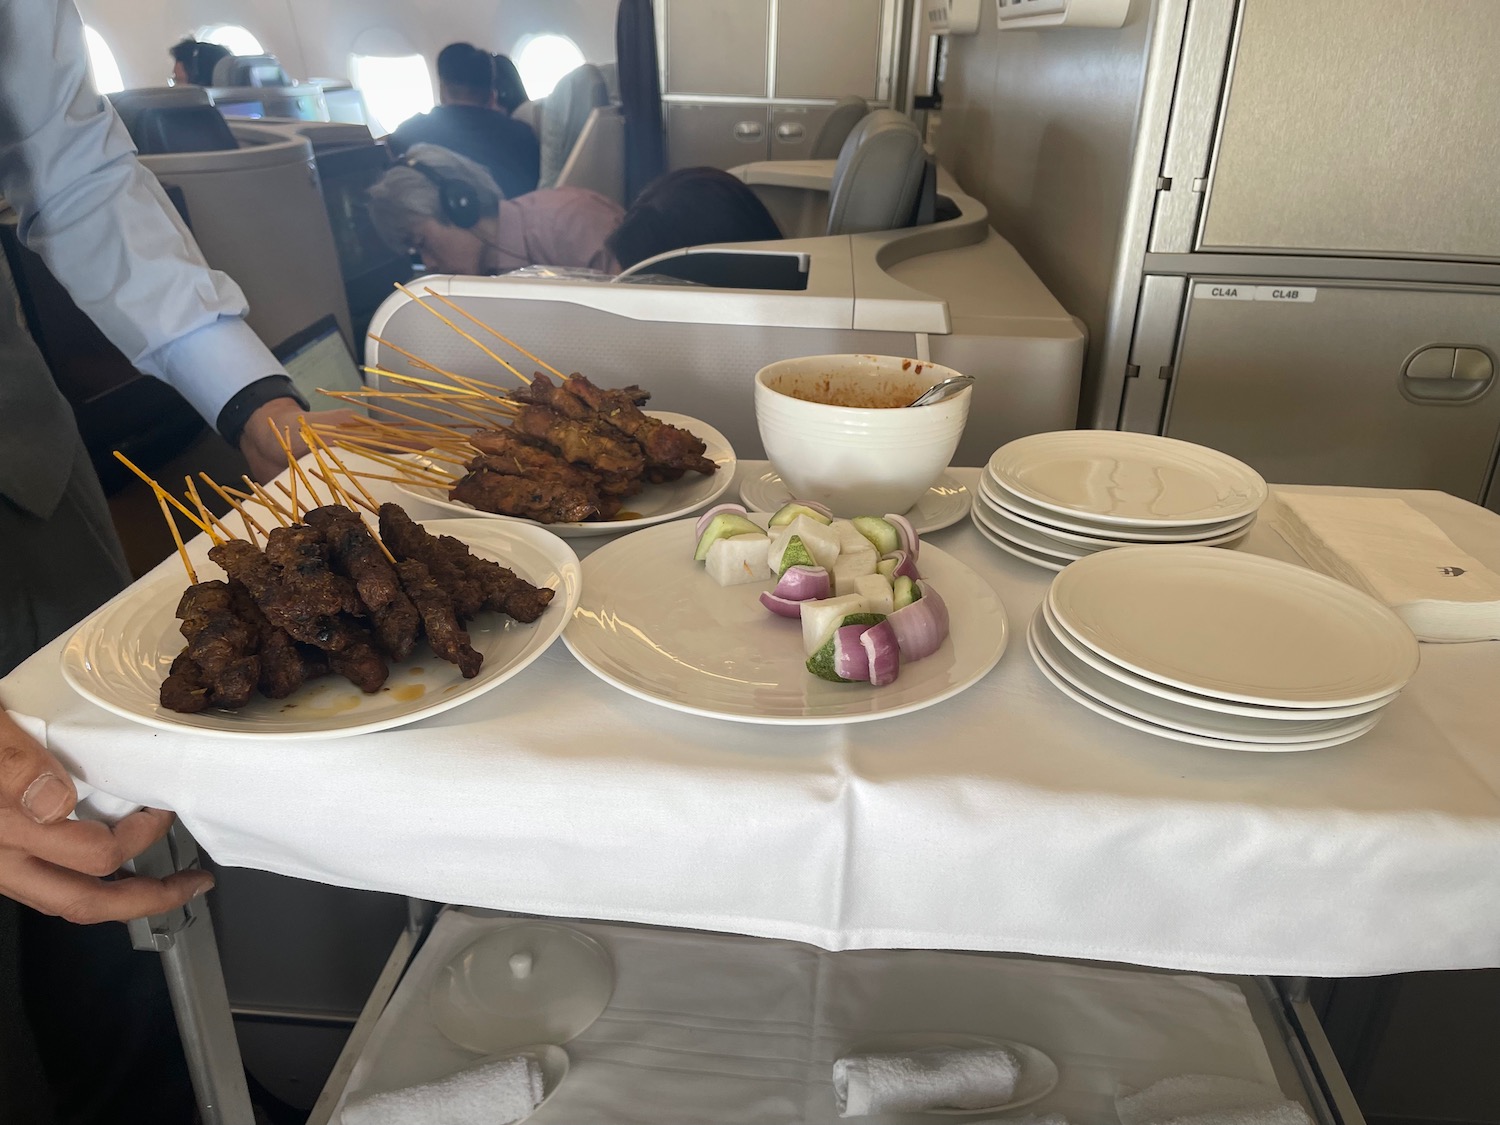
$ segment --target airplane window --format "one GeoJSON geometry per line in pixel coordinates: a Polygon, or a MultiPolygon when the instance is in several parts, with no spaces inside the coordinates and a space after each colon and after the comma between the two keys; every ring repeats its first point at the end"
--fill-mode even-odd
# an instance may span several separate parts
{"type": "Polygon", "coordinates": [[[363,95],[372,128],[376,135],[388,134],[408,118],[432,109],[435,103],[430,72],[425,58],[419,54],[396,56],[355,54],[350,55],[350,75],[352,83],[363,95]]]}
{"type": "Polygon", "coordinates": [[[110,48],[100,33],[91,27],[85,26],[84,30],[91,77],[96,90],[102,94],[118,92],[124,89],[122,74],[110,48]]]}
{"type": "Polygon", "coordinates": [[[585,62],[584,54],[568,36],[549,33],[523,37],[512,56],[530,99],[538,100],[550,94],[560,79],[585,62]]]}
{"type": "Polygon", "coordinates": [[[232,24],[219,24],[203,27],[198,30],[195,37],[199,41],[212,43],[224,47],[237,56],[258,56],[266,53],[259,39],[245,27],[232,24]]]}

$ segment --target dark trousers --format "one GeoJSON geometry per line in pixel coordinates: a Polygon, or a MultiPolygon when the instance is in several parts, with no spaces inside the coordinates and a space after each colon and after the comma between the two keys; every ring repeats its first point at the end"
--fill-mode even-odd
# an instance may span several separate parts
{"type": "MultiPolygon", "coordinates": [[[[132,950],[123,924],[81,927],[39,914],[0,896],[0,1125],[80,1125],[84,1123],[184,1125],[194,1120],[193,1097],[158,956],[132,950]]],[[[58,435],[78,445],[67,493],[51,517],[41,520],[0,497],[0,676],[67,629],[127,584],[130,579],[92,466],[76,435],[58,435]]],[[[24,711],[26,700],[10,699],[9,704],[24,711]]]]}

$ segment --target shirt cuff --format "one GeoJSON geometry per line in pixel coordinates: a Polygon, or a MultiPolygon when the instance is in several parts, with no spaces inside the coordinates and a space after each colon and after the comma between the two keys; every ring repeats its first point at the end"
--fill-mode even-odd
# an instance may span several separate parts
{"type": "Polygon", "coordinates": [[[238,447],[247,425],[255,411],[267,403],[283,398],[292,398],[305,412],[309,405],[291,380],[286,375],[271,375],[248,385],[230,399],[218,416],[215,426],[227,443],[234,447],[238,447]]]}
{"type": "Polygon", "coordinates": [[[145,372],[162,379],[179,391],[206,421],[216,426],[220,414],[232,398],[249,385],[272,375],[286,376],[285,369],[241,318],[222,315],[218,320],[177,339],[144,357],[137,365],[145,372]]]}

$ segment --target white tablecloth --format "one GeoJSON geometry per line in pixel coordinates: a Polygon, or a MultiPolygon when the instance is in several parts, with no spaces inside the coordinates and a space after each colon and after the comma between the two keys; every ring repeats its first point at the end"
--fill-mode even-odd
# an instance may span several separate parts
{"type": "MultiPolygon", "coordinates": [[[[617,926],[578,926],[605,946],[617,970],[614,996],[601,1018],[565,1047],[572,1061],[566,1081],[529,1123],[609,1122],[613,1125],[691,1125],[731,1121],[741,1125],[831,1125],[838,1122],[831,1081],[832,1062],[853,1049],[899,1043],[898,1036],[925,1033],[981,1035],[1024,1043],[1043,1051],[1058,1067],[1059,1085],[1043,1099],[1007,1116],[1060,1112],[1076,1125],[1115,1122],[1113,1099],[1120,1083],[1136,1089],[1184,1072],[1219,1075],[1277,1085],[1276,1073],[1242,992],[1233,984],[1204,977],[950,953],[866,951],[831,954],[793,943],[617,926]]],[[[498,923],[451,910],[440,918],[385,1011],[351,1074],[342,1103],[442,1078],[479,1058],[448,1041],[433,1022],[427,999],[438,970],[498,923]]],[[[934,1120],[929,1114],[861,1118],[872,1125],[903,1125],[934,1120]]]]}
{"type": "MultiPolygon", "coordinates": [[[[631,698],[598,680],[558,643],[531,668],[482,698],[415,726],[343,740],[258,744],[173,734],[120,720],[75,696],[60,677],[57,642],[0,682],[0,703],[46,720],[50,744],[92,784],[128,800],[174,809],[215,860],[338,884],[531,913],[637,921],[800,940],[828,948],[971,948],[1103,959],[1213,972],[1333,976],[1500,965],[1500,643],[1425,646],[1417,679],[1371,734],[1343,747],[1300,754],[1233,753],[1186,746],[1123,728],[1065,699],[1036,672],[1018,634],[995,672],[958,697],[915,715],[844,727],[766,728],[689,716],[631,698]]],[[[965,521],[930,538],[991,581],[1019,633],[1054,575],[995,550],[965,521]]],[[[1500,517],[1435,493],[1406,494],[1468,552],[1500,569],[1500,517]]],[[[1275,533],[1257,527],[1248,549],[1288,557],[1275,533]]]]}

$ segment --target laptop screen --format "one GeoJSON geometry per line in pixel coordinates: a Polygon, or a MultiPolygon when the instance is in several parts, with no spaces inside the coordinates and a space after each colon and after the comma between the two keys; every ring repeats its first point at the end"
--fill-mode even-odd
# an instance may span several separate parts
{"type": "Polygon", "coordinates": [[[362,389],[364,384],[334,317],[328,315],[288,339],[273,349],[273,353],[284,366],[296,386],[314,410],[335,409],[349,405],[317,392],[321,390],[347,391],[362,389]]]}

